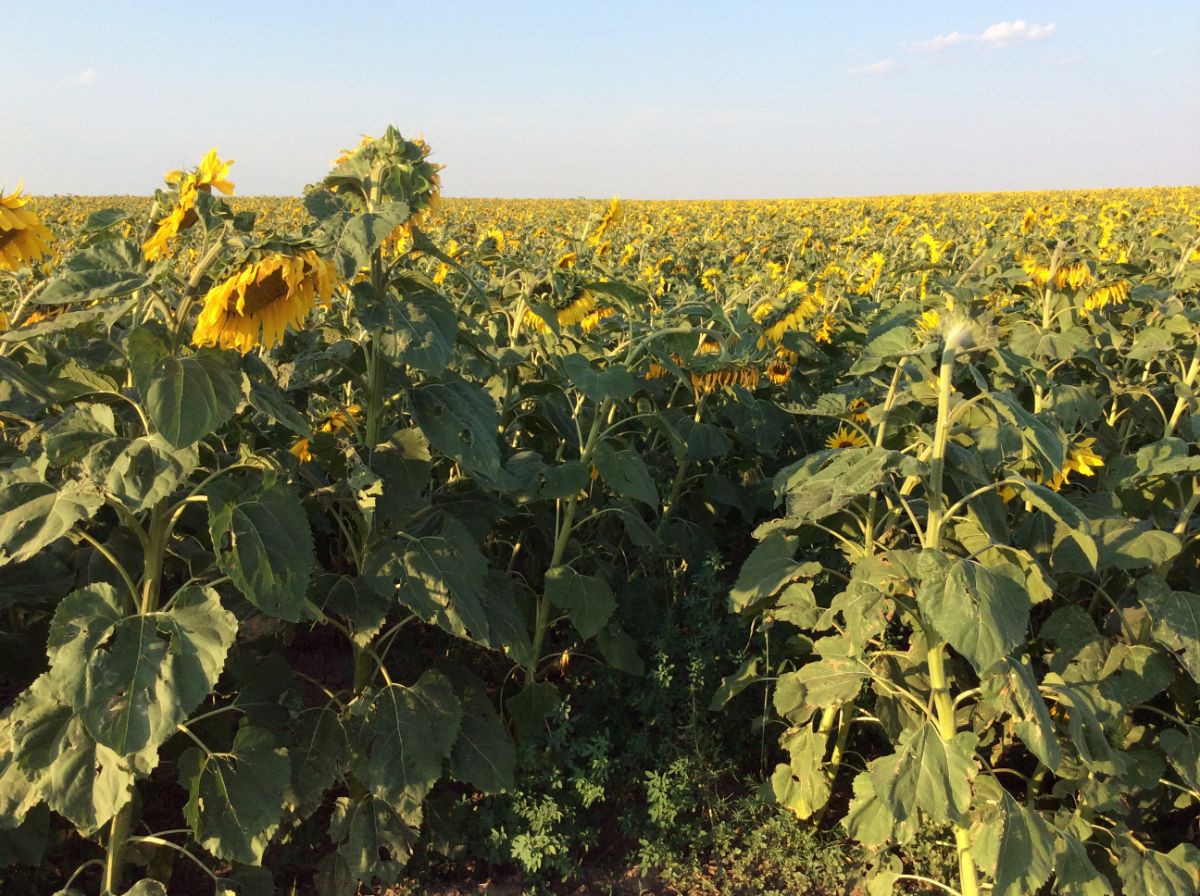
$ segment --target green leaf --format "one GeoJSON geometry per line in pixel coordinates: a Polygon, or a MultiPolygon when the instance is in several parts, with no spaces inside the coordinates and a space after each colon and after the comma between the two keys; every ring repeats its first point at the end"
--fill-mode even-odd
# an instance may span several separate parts
{"type": "Polygon", "coordinates": [[[1117,863],[1117,871],[1122,883],[1124,896],[1193,896],[1197,891],[1197,864],[1194,859],[1190,863],[1184,853],[1174,851],[1168,855],[1152,849],[1140,852],[1130,845],[1119,848],[1120,859],[1117,863]]]}
{"type": "Polygon", "coordinates": [[[1163,731],[1160,736],[1160,741],[1164,754],[1186,784],[1194,790],[1200,791],[1200,729],[1190,726],[1182,730],[1172,728],[1163,731]]]}
{"type": "Polygon", "coordinates": [[[30,783],[31,791],[54,811],[65,817],[84,832],[94,832],[104,825],[131,799],[137,774],[148,774],[157,760],[157,755],[122,756],[95,741],[88,733],[75,711],[62,701],[48,675],[42,675],[17,700],[10,717],[15,762],[30,783]]]}
{"type": "Polygon", "coordinates": [[[357,271],[369,266],[372,255],[409,216],[409,208],[404,202],[388,202],[372,212],[364,213],[351,218],[345,225],[335,247],[342,258],[341,272],[347,280],[357,271]]]}
{"type": "Polygon", "coordinates": [[[932,548],[921,553],[917,568],[921,579],[916,592],[917,603],[925,620],[957,651],[967,658],[980,675],[985,673],[1024,642],[1029,619],[1030,602],[1027,590],[1022,584],[992,571],[973,561],[951,558],[932,548]]]}
{"type": "Polygon", "coordinates": [[[896,752],[871,763],[871,771],[875,792],[896,818],[903,819],[913,817],[917,808],[924,809],[935,821],[960,823],[965,819],[971,800],[971,783],[977,771],[974,753],[977,737],[973,732],[961,732],[948,742],[942,740],[933,726],[927,723],[915,730],[907,730],[901,734],[896,752]]]}
{"type": "Polygon", "coordinates": [[[638,652],[637,642],[616,623],[612,622],[605,626],[596,636],[596,646],[607,664],[617,670],[633,676],[644,675],[645,665],[638,652]]]}
{"type": "Polygon", "coordinates": [[[759,673],[759,666],[762,658],[755,656],[746,659],[736,671],[727,676],[723,677],[709,704],[709,711],[720,711],[735,697],[749,687],[769,679],[759,673]]]}
{"type": "Polygon", "coordinates": [[[308,421],[293,405],[279,388],[275,384],[265,380],[253,379],[251,383],[248,395],[249,402],[254,409],[264,414],[269,418],[279,423],[297,435],[304,438],[312,438],[313,434],[308,421]]]}
{"type": "Polygon", "coordinates": [[[1061,495],[1044,486],[1028,481],[1024,481],[1014,486],[1021,494],[1023,499],[1064,526],[1069,537],[1073,539],[1094,569],[1099,565],[1099,550],[1092,534],[1090,521],[1082,512],[1061,495]]]}
{"type": "Polygon", "coordinates": [[[312,538],[304,508],[295,494],[281,484],[275,484],[255,495],[243,498],[240,491],[230,484],[220,482],[209,491],[209,526],[217,563],[250,602],[268,614],[293,622],[301,620],[310,570],[315,560],[312,538]]]}
{"type": "Polygon", "coordinates": [[[595,451],[594,460],[596,467],[605,483],[617,494],[623,497],[643,502],[656,510],[660,508],[659,496],[652,477],[645,463],[637,452],[628,448],[616,448],[606,442],[600,442],[595,451]]]}
{"type": "Polygon", "coordinates": [[[229,751],[206,753],[195,747],[188,749],[179,759],[179,778],[190,794],[183,812],[197,842],[218,858],[255,865],[261,864],[263,853],[280,822],[289,785],[290,763],[286,750],[279,747],[270,732],[244,723],[238,730],[229,751]]]}
{"type": "Polygon", "coordinates": [[[459,637],[486,643],[491,637],[484,587],[487,571],[487,562],[476,545],[474,538],[462,523],[447,514],[440,514],[431,533],[412,537],[404,542],[386,544],[369,563],[371,576],[395,579],[398,600],[426,622],[437,625],[459,637]]]}
{"type": "MultiPolygon", "coordinates": [[[[418,838],[417,825],[386,801],[369,794],[354,802],[345,796],[338,799],[330,825],[330,835],[338,845],[338,854],[357,878],[369,881],[376,878],[384,886],[399,882],[418,838]]],[[[351,892],[359,892],[358,880],[353,880],[351,892]]]]}
{"type": "Polygon", "coordinates": [[[77,711],[93,738],[123,755],[154,749],[175,733],[176,727],[211,694],[237,632],[237,619],[222,607],[216,591],[193,586],[177,595],[169,611],[124,617],[113,587],[100,583],[73,593],[61,602],[51,625],[47,646],[52,675],[62,698],[77,711]]]}
{"type": "Polygon", "coordinates": [[[917,818],[915,812],[906,811],[902,817],[897,817],[875,792],[872,769],[860,773],[853,779],[853,795],[842,823],[850,837],[867,847],[880,847],[895,842],[904,843],[912,839],[917,829],[917,818]]]}
{"type": "Polygon", "coordinates": [[[55,276],[37,296],[36,301],[37,305],[61,305],[94,302],[130,294],[146,285],[148,278],[135,272],[92,268],[85,270],[65,270],[55,276]]]}
{"type": "Polygon", "coordinates": [[[781,533],[772,533],[757,545],[744,562],[729,597],[731,612],[741,612],[755,608],[772,597],[789,582],[806,575],[807,566],[796,562],[795,555],[798,539],[781,533]]]}
{"type": "Polygon", "coordinates": [[[1159,576],[1140,580],[1138,587],[1139,598],[1149,614],[1153,624],[1152,637],[1175,654],[1181,663],[1194,680],[1200,682],[1200,596],[1190,592],[1174,591],[1159,576]]]}
{"type": "Polygon", "coordinates": [[[384,332],[381,344],[384,352],[395,360],[429,374],[440,374],[444,372],[452,356],[458,332],[458,319],[454,308],[441,296],[431,293],[415,293],[398,299],[390,295],[386,298],[387,328],[384,332]]]}
{"type": "Polygon", "coordinates": [[[1043,476],[1048,479],[1061,471],[1066,457],[1066,446],[1063,436],[1038,417],[1024,409],[1017,399],[1007,392],[997,390],[989,393],[993,405],[999,414],[1016,428],[1021,435],[1023,442],[1032,449],[1037,456],[1041,458],[1040,464],[1043,476]]]}
{"type": "Polygon", "coordinates": [[[634,377],[622,366],[614,366],[598,369],[583,355],[576,353],[564,356],[561,361],[564,370],[571,383],[597,405],[605,399],[620,401],[630,397],[638,390],[638,384],[634,377]]]}
{"type": "Polygon", "coordinates": [[[1055,859],[1055,884],[1062,896],[1113,896],[1113,890],[1105,876],[1096,869],[1087,852],[1085,844],[1075,837],[1068,834],[1061,834],[1057,839],[1057,849],[1055,859]]]}
{"type": "Polygon", "coordinates": [[[50,813],[46,806],[40,804],[24,812],[21,821],[12,827],[6,826],[0,818],[0,870],[18,864],[37,867],[42,863],[50,831],[50,813]]]}
{"type": "Polygon", "coordinates": [[[865,680],[871,677],[870,669],[854,657],[827,656],[779,677],[774,696],[774,705],[777,711],[795,724],[802,724],[818,708],[841,705],[854,699],[858,694],[865,680]]]}
{"type": "MultiPolygon", "coordinates": [[[[1027,809],[1016,801],[1006,792],[1002,791],[997,813],[986,828],[988,836],[995,838],[995,867],[993,892],[998,896],[1023,896],[1037,892],[1049,878],[1054,866],[1053,862],[1055,839],[1037,811],[1027,809]]],[[[983,834],[973,832],[973,837],[983,834]]]]}
{"type": "Polygon", "coordinates": [[[584,639],[591,638],[600,632],[611,617],[616,607],[615,599],[609,586],[601,579],[576,573],[570,567],[559,566],[551,568],[546,574],[545,585],[545,594],[555,606],[568,611],[572,623],[584,639]]]}
{"type": "Polygon", "coordinates": [[[433,448],[442,454],[463,464],[466,468],[492,482],[500,478],[501,466],[497,436],[499,419],[491,397],[479,386],[460,379],[452,379],[446,382],[427,384],[414,389],[412,395],[414,416],[433,448]]]}
{"type": "Polygon", "coordinates": [[[518,733],[524,736],[530,736],[544,729],[544,719],[559,706],[560,698],[557,690],[551,683],[534,681],[527,684],[523,689],[506,700],[505,707],[508,714],[514,723],[518,733]]]}
{"type": "Polygon", "coordinates": [[[27,561],[50,544],[68,533],[77,522],[91,517],[103,504],[103,497],[93,485],[77,480],[67,480],[59,489],[43,481],[33,481],[23,473],[0,472],[0,565],[27,561]]]}
{"type": "Polygon", "coordinates": [[[782,470],[775,478],[775,490],[786,497],[786,519],[780,522],[793,527],[800,523],[821,520],[841,510],[853,500],[868,494],[885,480],[886,471],[912,463],[896,452],[872,447],[820,451],[782,470]]]}
{"type": "Polygon", "coordinates": [[[112,438],[98,444],[89,451],[82,464],[82,472],[104,492],[135,513],[148,509],[173,493],[195,469],[199,461],[198,451],[193,447],[175,450],[158,433],[136,439],[112,438]]]}
{"type": "Polygon", "coordinates": [[[307,708],[301,711],[295,721],[289,750],[292,799],[299,817],[304,818],[312,814],[322,804],[325,791],[335,784],[348,765],[349,743],[340,716],[328,706],[307,708]]]}
{"type": "Polygon", "coordinates": [[[1055,727],[1028,661],[1007,658],[980,681],[984,699],[995,704],[1014,717],[1014,731],[1037,758],[1052,771],[1057,771],[1063,760],[1063,755],[1055,734],[1055,727]]]}
{"type": "Polygon", "coordinates": [[[826,804],[830,795],[830,784],[824,770],[825,737],[809,729],[789,731],[781,740],[781,746],[789,753],[790,763],[777,765],[770,782],[775,801],[785,806],[802,819],[807,819],[826,804]]]}
{"type": "Polygon", "coordinates": [[[448,680],[438,672],[426,671],[412,688],[393,683],[365,696],[361,725],[353,736],[355,748],[354,774],[370,793],[390,805],[401,817],[414,826],[419,823],[421,803],[441,775],[443,762],[450,754],[459,733],[463,710],[448,680]]]}
{"type": "Polygon", "coordinates": [[[243,395],[243,378],[236,353],[212,349],[203,349],[194,356],[181,358],[167,356],[156,367],[145,394],[145,407],[154,426],[173,447],[183,448],[214,432],[232,416],[241,402],[243,395]]]}
{"type": "Polygon", "coordinates": [[[450,757],[450,771],[455,779],[471,785],[477,790],[489,794],[499,793],[513,788],[516,763],[516,748],[480,682],[464,688],[461,693],[462,717],[459,733],[450,757]]]}

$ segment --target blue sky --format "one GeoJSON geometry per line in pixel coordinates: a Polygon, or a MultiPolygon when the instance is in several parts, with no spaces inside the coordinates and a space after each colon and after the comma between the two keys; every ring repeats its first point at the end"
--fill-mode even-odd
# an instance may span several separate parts
{"type": "Polygon", "coordinates": [[[0,82],[0,186],[24,183],[29,193],[149,193],[167,169],[195,165],[210,146],[237,160],[231,172],[239,194],[294,194],[323,175],[338,149],[393,122],[406,134],[423,132],[441,163],[447,196],[777,197],[1200,183],[1200,2],[855,2],[452,2],[426,3],[206,2],[0,2],[6,75],[0,82]]]}

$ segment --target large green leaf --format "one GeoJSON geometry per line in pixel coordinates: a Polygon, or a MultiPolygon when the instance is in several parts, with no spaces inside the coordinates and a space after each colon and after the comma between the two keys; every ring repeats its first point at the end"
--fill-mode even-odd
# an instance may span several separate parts
{"type": "Polygon", "coordinates": [[[411,687],[391,684],[363,697],[361,721],[354,733],[355,747],[354,772],[356,777],[371,794],[384,801],[412,826],[419,825],[421,803],[441,775],[443,762],[450,754],[458,736],[463,710],[448,680],[438,672],[428,671],[411,687]]]}
{"type": "Polygon", "coordinates": [[[432,531],[401,542],[386,543],[369,562],[371,577],[384,581],[395,580],[398,600],[428,623],[436,624],[459,637],[487,643],[491,636],[484,585],[487,574],[487,563],[466,527],[454,517],[443,514],[438,519],[432,531]]]}
{"type": "Polygon", "coordinates": [[[103,497],[93,485],[77,480],[68,480],[59,488],[21,473],[0,473],[0,565],[28,560],[44,548],[69,532],[78,521],[89,518],[103,505],[103,497]]]}
{"type": "Polygon", "coordinates": [[[189,792],[184,815],[198,843],[219,858],[256,865],[261,863],[264,850],[280,822],[289,785],[290,763],[287,753],[267,730],[243,724],[238,730],[231,748],[226,751],[206,753],[195,747],[188,749],[179,759],[179,779],[189,792]]]}
{"type": "Polygon", "coordinates": [[[872,447],[862,447],[818,452],[781,471],[775,478],[776,490],[786,498],[786,517],[773,526],[769,524],[761,528],[761,533],[780,526],[794,527],[802,522],[819,521],[839,511],[856,498],[866,495],[883,482],[888,470],[912,467],[912,461],[893,451],[872,447]]]}
{"type": "Polygon", "coordinates": [[[1122,883],[1124,896],[1194,896],[1200,883],[1200,856],[1194,847],[1186,843],[1169,853],[1164,853],[1151,849],[1142,851],[1126,845],[1119,849],[1120,860],[1116,863],[1117,871],[1122,883]]]}
{"type": "Polygon", "coordinates": [[[1063,755],[1055,734],[1055,726],[1039,690],[1033,670],[1027,661],[1008,658],[991,670],[981,681],[982,696],[1013,716],[1014,731],[1041,762],[1054,772],[1062,763],[1063,755]]]}
{"type": "Polygon", "coordinates": [[[59,605],[52,622],[47,644],[53,679],[63,699],[75,709],[95,740],[123,755],[157,747],[175,732],[177,726],[208,697],[215,685],[237,631],[236,617],[222,608],[215,590],[192,587],[179,594],[168,611],[125,617],[116,590],[102,582],[69,595],[59,605]]]}
{"type": "Polygon", "coordinates": [[[818,708],[840,705],[855,699],[865,681],[871,677],[871,670],[857,658],[842,656],[826,656],[806,664],[796,671],[783,674],[778,680],[774,696],[774,705],[777,711],[796,724],[802,724],[818,708]]]}
{"type": "Polygon", "coordinates": [[[775,800],[789,809],[802,819],[809,818],[828,801],[830,794],[830,782],[824,771],[825,737],[809,729],[800,729],[789,732],[781,740],[781,744],[789,755],[789,763],[778,764],[771,779],[770,784],[775,800]]]}
{"type": "Polygon", "coordinates": [[[1149,614],[1153,624],[1152,633],[1153,638],[1175,653],[1178,659],[1194,680],[1200,682],[1200,595],[1189,592],[1172,590],[1160,577],[1142,579],[1138,589],[1139,597],[1149,614]]]}
{"type": "Polygon", "coordinates": [[[516,763],[516,749],[498,714],[487,696],[482,682],[470,684],[461,690],[462,720],[450,758],[450,773],[458,780],[469,784],[483,793],[497,793],[513,788],[516,763]]]}
{"type": "Polygon", "coordinates": [[[568,566],[552,567],[547,573],[545,589],[546,595],[555,606],[568,611],[571,622],[583,638],[591,638],[604,628],[616,608],[616,601],[610,588],[604,579],[578,574],[568,566]]]}
{"type": "Polygon", "coordinates": [[[606,399],[619,401],[628,398],[637,391],[638,385],[633,376],[622,366],[608,366],[598,369],[583,355],[575,353],[564,356],[561,363],[572,384],[581,392],[597,404],[606,399]]]}
{"type": "Polygon", "coordinates": [[[501,464],[497,436],[499,419],[491,397],[479,386],[457,378],[445,382],[428,384],[415,388],[412,394],[414,416],[434,450],[463,464],[468,470],[495,482],[501,475],[501,464]]]}
{"type": "Polygon", "coordinates": [[[197,466],[199,457],[195,446],[174,450],[159,433],[136,439],[112,438],[98,444],[90,450],[82,465],[83,473],[102,490],[134,513],[151,508],[162,499],[172,494],[197,466]]]}
{"type": "Polygon", "coordinates": [[[122,756],[95,741],[89,734],[75,711],[61,700],[49,675],[42,675],[19,697],[10,716],[15,763],[28,780],[33,794],[85,832],[95,831],[105,824],[131,799],[136,777],[149,773],[157,759],[157,755],[122,756]]]}
{"type": "Polygon", "coordinates": [[[243,398],[243,376],[236,353],[212,349],[203,349],[193,356],[180,358],[169,356],[160,361],[151,378],[144,397],[146,410],[156,429],[175,448],[185,447],[214,432],[231,417],[243,398]]]}
{"type": "Polygon", "coordinates": [[[936,633],[969,660],[979,674],[985,673],[1024,642],[1030,611],[1029,595],[1024,585],[970,560],[952,559],[939,551],[931,549],[922,552],[917,566],[921,580],[916,592],[916,598],[923,617],[936,633]]]}
{"type": "Polygon", "coordinates": [[[349,742],[339,714],[327,706],[308,708],[300,712],[295,721],[289,749],[292,800],[300,817],[307,817],[321,805],[325,791],[335,784],[349,763],[349,742]]]}
{"type": "MultiPolygon", "coordinates": [[[[386,886],[399,881],[418,838],[417,828],[386,800],[368,794],[354,802],[345,796],[338,799],[330,825],[330,835],[338,844],[338,853],[353,874],[360,879],[369,881],[376,879],[386,886]]],[[[352,889],[345,892],[358,892],[358,881],[353,881],[352,889]]]]}
{"type": "Polygon", "coordinates": [[[209,491],[209,525],[217,563],[250,602],[265,612],[289,621],[299,621],[302,616],[309,574],[315,558],[312,538],[304,508],[295,494],[281,484],[275,484],[255,495],[245,497],[229,483],[220,483],[209,491]]]}
{"type": "Polygon", "coordinates": [[[971,783],[977,771],[974,753],[977,737],[973,732],[961,732],[949,741],[943,741],[931,723],[927,723],[914,730],[907,730],[901,734],[896,752],[871,763],[871,771],[875,792],[896,818],[905,819],[912,817],[918,808],[928,813],[935,821],[962,823],[971,803],[971,783]]]}
{"type": "Polygon", "coordinates": [[[457,335],[458,321],[454,308],[441,296],[431,293],[416,293],[399,298],[389,295],[386,306],[388,327],[382,334],[382,349],[396,360],[429,374],[440,374],[444,372],[452,356],[457,335]]]}
{"type": "MultiPolygon", "coordinates": [[[[853,780],[853,796],[842,823],[850,837],[869,847],[879,847],[893,842],[904,843],[912,839],[919,827],[917,813],[908,811],[898,818],[877,794],[873,781],[873,769],[870,765],[867,771],[859,773],[853,780]]],[[[873,766],[882,760],[874,760],[873,766]]]]}
{"type": "Polygon", "coordinates": [[[773,533],[757,545],[744,562],[729,596],[731,611],[741,612],[758,606],[773,596],[789,582],[801,577],[807,572],[807,566],[794,561],[798,539],[779,533],[773,533]]]}
{"type": "Polygon", "coordinates": [[[1053,869],[1055,839],[1037,811],[1028,809],[1018,803],[1006,792],[996,785],[997,803],[972,830],[973,851],[980,860],[980,865],[993,873],[994,884],[993,891],[998,896],[1023,896],[1036,892],[1048,880],[1053,869]]]}
{"type": "Polygon", "coordinates": [[[639,454],[632,449],[615,447],[606,442],[601,442],[596,448],[594,459],[596,467],[604,481],[615,493],[623,497],[640,501],[656,509],[659,509],[659,496],[653,480],[645,463],[639,454]]]}

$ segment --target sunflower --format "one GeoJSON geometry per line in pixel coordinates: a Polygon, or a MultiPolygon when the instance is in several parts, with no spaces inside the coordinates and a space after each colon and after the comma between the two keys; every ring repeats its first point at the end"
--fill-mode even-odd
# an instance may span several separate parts
{"type": "Polygon", "coordinates": [[[1082,476],[1091,477],[1095,475],[1095,470],[1104,465],[1103,459],[1092,450],[1095,443],[1094,437],[1081,440],[1071,448],[1060,472],[1051,479],[1046,485],[1054,491],[1060,491],[1063,485],[1069,484],[1069,478],[1072,473],[1077,473],[1082,476]]]}
{"type": "Polygon", "coordinates": [[[1109,305],[1122,305],[1129,296],[1131,285],[1128,281],[1119,281],[1096,289],[1085,298],[1084,305],[1085,314],[1104,309],[1109,305]]]}
{"type": "Polygon", "coordinates": [[[581,322],[597,309],[594,297],[591,292],[584,290],[564,307],[556,310],[556,317],[560,326],[569,326],[581,322]]]}
{"type": "Polygon", "coordinates": [[[601,324],[603,320],[614,315],[617,312],[612,307],[602,307],[595,310],[582,319],[580,326],[582,330],[585,334],[589,333],[601,324]]]}
{"type": "Polygon", "coordinates": [[[48,244],[51,238],[50,233],[33,212],[24,207],[29,200],[21,195],[21,189],[19,185],[15,192],[6,196],[0,190],[0,269],[15,270],[39,260],[48,254],[48,244]]]}
{"type": "Polygon", "coordinates": [[[302,437],[291,445],[290,451],[301,463],[310,462],[313,457],[311,450],[309,439],[302,437]]]}
{"type": "Polygon", "coordinates": [[[193,336],[193,344],[236,348],[245,354],[256,345],[271,347],[281,342],[288,325],[299,328],[318,297],[327,307],[336,283],[335,267],[310,249],[293,254],[272,253],[256,261],[247,263],[208,291],[193,336]]]}
{"type": "Polygon", "coordinates": [[[867,412],[869,405],[865,399],[859,397],[852,400],[848,405],[848,417],[851,422],[862,424],[869,422],[869,416],[867,412]]]}
{"type": "Polygon", "coordinates": [[[753,366],[728,365],[704,372],[692,371],[691,376],[692,384],[697,397],[724,389],[731,389],[736,386],[752,391],[758,386],[761,374],[758,368],[753,366]]]}
{"type": "Polygon", "coordinates": [[[825,443],[828,449],[837,449],[863,447],[868,446],[868,441],[860,432],[842,425],[833,434],[828,437],[825,443]]]}
{"type": "Polygon", "coordinates": [[[317,432],[334,433],[350,428],[361,416],[361,407],[357,404],[351,404],[343,408],[336,408],[325,415],[318,424],[317,432]]]}
{"type": "Polygon", "coordinates": [[[217,151],[214,147],[203,158],[198,168],[191,172],[171,171],[163,179],[177,189],[177,198],[171,210],[157,222],[156,230],[143,245],[143,251],[147,261],[155,261],[162,255],[173,238],[193,225],[197,219],[195,208],[197,197],[200,192],[212,193],[213,188],[226,195],[233,193],[234,184],[227,179],[233,160],[221,161],[217,155],[217,151]]]}
{"type": "Polygon", "coordinates": [[[620,219],[622,215],[622,208],[619,198],[614,195],[607,211],[598,224],[596,229],[588,238],[588,245],[595,247],[603,238],[615,225],[620,219]]]}
{"type": "Polygon", "coordinates": [[[784,358],[776,358],[766,367],[765,374],[768,380],[777,385],[781,385],[789,381],[792,373],[792,366],[784,358]]]}
{"type": "Polygon", "coordinates": [[[940,313],[936,310],[926,310],[916,320],[918,334],[922,336],[929,336],[935,334],[938,330],[941,324],[940,313]]]}

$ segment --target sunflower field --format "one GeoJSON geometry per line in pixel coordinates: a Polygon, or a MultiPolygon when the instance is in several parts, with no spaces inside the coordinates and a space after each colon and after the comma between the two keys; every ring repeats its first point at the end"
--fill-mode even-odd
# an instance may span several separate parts
{"type": "Polygon", "coordinates": [[[600,859],[639,869],[635,892],[1191,896],[1200,876],[1200,188],[737,202],[443,200],[428,145],[391,129],[348,150],[297,200],[235,197],[236,168],[213,149],[194,168],[167,173],[153,197],[59,198],[0,192],[0,880],[5,894],[226,894],[420,892],[439,875],[508,873],[530,892],[580,884],[600,859]],[[728,831],[760,830],[765,817],[792,825],[773,862],[829,865],[769,891],[763,864],[732,878],[728,831]],[[709,869],[685,884],[663,877],[669,851],[709,869]]]}

